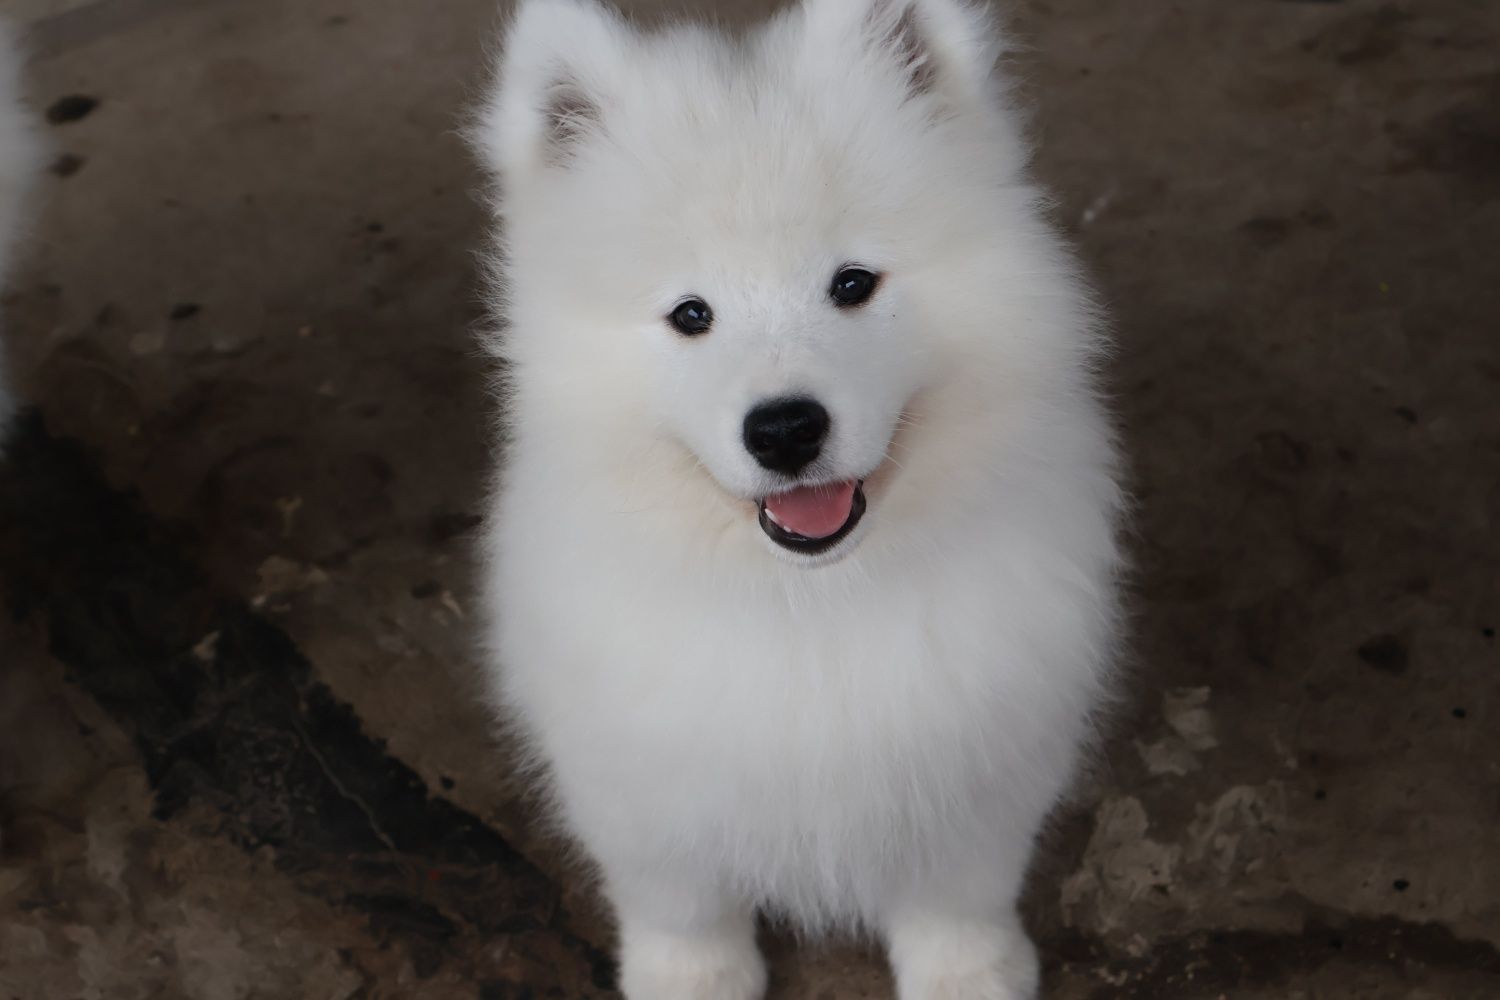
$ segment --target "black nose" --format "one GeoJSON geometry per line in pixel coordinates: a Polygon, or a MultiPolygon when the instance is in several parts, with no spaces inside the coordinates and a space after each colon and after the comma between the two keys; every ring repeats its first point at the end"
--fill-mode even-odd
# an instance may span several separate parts
{"type": "Polygon", "coordinates": [[[743,427],[743,437],[746,448],[763,468],[790,475],[795,474],[817,458],[830,426],[830,418],[825,408],[814,400],[803,398],[789,398],[766,402],[757,406],[746,416],[743,427]]]}

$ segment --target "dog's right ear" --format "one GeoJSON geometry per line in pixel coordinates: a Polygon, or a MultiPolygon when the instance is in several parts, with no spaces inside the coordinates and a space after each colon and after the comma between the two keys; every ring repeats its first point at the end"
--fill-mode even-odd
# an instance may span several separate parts
{"type": "Polygon", "coordinates": [[[923,100],[940,115],[983,106],[991,90],[992,74],[1002,45],[987,6],[972,0],[804,0],[808,60],[816,67],[840,66],[852,58],[898,71],[910,97],[923,100]]]}
{"type": "Polygon", "coordinates": [[[521,0],[506,35],[489,95],[469,136],[487,166],[507,185],[539,170],[564,168],[579,145],[601,131],[623,57],[631,39],[630,29],[616,12],[593,0],[521,0]]]}

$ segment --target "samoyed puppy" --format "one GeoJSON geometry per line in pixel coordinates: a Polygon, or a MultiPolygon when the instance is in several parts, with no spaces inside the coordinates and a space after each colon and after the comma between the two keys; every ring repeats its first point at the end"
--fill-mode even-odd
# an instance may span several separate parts
{"type": "MultiPolygon", "coordinates": [[[[0,284],[8,272],[10,259],[24,223],[28,198],[41,154],[39,141],[21,104],[21,56],[8,25],[0,20],[0,284]]],[[[9,421],[13,408],[6,378],[4,355],[0,349],[0,432],[9,421]]]]}
{"type": "Polygon", "coordinates": [[[494,691],[545,769],[562,825],[596,863],[619,926],[622,989],[631,1000],[752,1000],[767,984],[754,936],[758,911],[808,932],[856,931],[886,945],[903,1000],[1019,1000],[1037,995],[1039,961],[1015,910],[1036,836],[1073,776],[1108,684],[1116,631],[1117,521],[1123,504],[1112,432],[1095,383],[1103,345],[1097,312],[1030,179],[1021,119],[995,73],[1002,40],[982,9],[963,0],[806,0],[742,37],[684,25],[645,31],[587,0],[522,0],[472,138],[496,180],[495,294],[505,323],[492,348],[506,363],[507,457],[487,520],[486,571],[494,691]]]}

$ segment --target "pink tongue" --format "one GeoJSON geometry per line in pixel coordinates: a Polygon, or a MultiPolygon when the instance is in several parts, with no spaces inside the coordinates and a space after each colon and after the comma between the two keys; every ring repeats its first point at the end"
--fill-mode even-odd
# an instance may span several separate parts
{"type": "Polygon", "coordinates": [[[765,503],[767,511],[780,526],[805,538],[818,539],[834,535],[847,521],[851,512],[856,485],[854,480],[821,486],[799,488],[788,492],[767,497],[765,503]]]}

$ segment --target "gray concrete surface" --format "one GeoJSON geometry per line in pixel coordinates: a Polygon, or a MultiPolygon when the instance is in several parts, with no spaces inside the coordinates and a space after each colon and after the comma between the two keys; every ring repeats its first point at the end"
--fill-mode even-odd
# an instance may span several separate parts
{"type": "MultiPolygon", "coordinates": [[[[585,881],[548,835],[473,699],[468,532],[486,459],[485,373],[472,348],[479,183],[453,130],[479,79],[496,8],[487,0],[119,0],[8,3],[30,26],[37,107],[77,94],[99,99],[86,117],[48,126],[57,156],[38,237],[5,302],[15,371],[46,420],[21,443],[29,484],[0,472],[0,656],[0,997],[265,998],[608,996],[607,927],[585,881]],[[190,677],[193,705],[173,705],[158,676],[190,677]]],[[[1500,540],[1500,281],[1500,6],[1475,0],[1249,0],[1227,5],[1135,0],[1020,0],[1009,9],[1032,49],[1018,62],[1038,111],[1039,167],[1115,311],[1121,346],[1114,382],[1140,494],[1133,694],[1105,743],[1098,772],[1061,814],[1040,858],[1026,903],[1056,997],[1436,999],[1500,997],[1500,540]]],[[[768,928],[778,998],[889,997],[878,958],[852,945],[799,950],[768,928]]],[[[695,4],[733,19],[764,4],[695,4]]]]}

